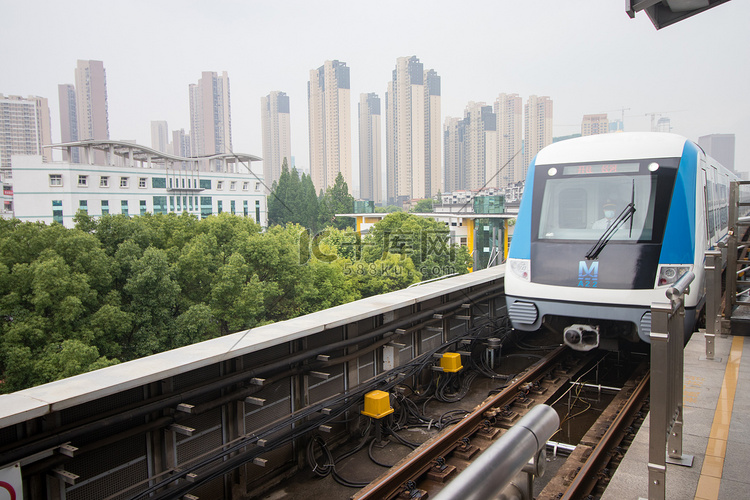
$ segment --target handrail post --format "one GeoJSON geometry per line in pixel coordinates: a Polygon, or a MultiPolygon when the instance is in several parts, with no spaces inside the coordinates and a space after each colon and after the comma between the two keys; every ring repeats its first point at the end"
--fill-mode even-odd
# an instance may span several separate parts
{"type": "Polygon", "coordinates": [[[683,396],[684,361],[683,351],[685,334],[685,318],[683,298],[695,276],[691,271],[683,275],[666,293],[669,303],[653,303],[651,307],[651,375],[650,379],[651,393],[649,444],[649,500],[664,500],[666,496],[666,463],[688,466],[692,466],[693,456],[682,454],[683,396]]]}
{"type": "Polygon", "coordinates": [[[723,264],[722,259],[722,252],[717,250],[705,252],[706,290],[706,331],[704,334],[706,346],[706,352],[705,359],[710,360],[714,360],[715,350],[715,340],[716,334],[721,332],[721,317],[720,313],[721,295],[721,277],[723,264]]]}
{"type": "Polygon", "coordinates": [[[651,404],[650,408],[649,459],[648,466],[649,476],[648,496],[649,500],[665,500],[665,494],[666,464],[665,453],[667,429],[667,405],[659,403],[667,401],[668,370],[667,361],[668,322],[671,311],[671,304],[653,303],[651,307],[652,316],[650,337],[651,343],[651,355],[650,398],[651,404]]]}

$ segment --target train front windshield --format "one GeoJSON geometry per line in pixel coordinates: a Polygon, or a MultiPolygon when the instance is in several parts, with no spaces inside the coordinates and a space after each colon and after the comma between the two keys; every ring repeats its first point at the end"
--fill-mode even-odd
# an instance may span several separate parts
{"type": "Polygon", "coordinates": [[[679,159],[654,159],[615,162],[555,165],[537,165],[534,183],[534,216],[536,241],[549,240],[598,241],[606,231],[615,231],[607,238],[612,242],[626,242],[657,243],[661,241],[679,159]],[[612,225],[616,226],[616,230],[611,230],[612,225]]]}

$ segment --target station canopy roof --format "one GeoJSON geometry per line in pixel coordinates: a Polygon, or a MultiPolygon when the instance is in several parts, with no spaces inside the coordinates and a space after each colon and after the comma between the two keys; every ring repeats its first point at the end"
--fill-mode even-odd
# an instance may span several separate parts
{"type": "Polygon", "coordinates": [[[242,153],[224,153],[194,157],[184,157],[167,153],[148,147],[127,141],[105,140],[85,140],[79,141],[56,144],[45,146],[53,148],[64,149],[75,147],[91,148],[107,152],[111,151],[116,155],[122,157],[130,157],[132,151],[132,156],[135,161],[147,161],[158,162],[162,161],[181,162],[193,162],[201,160],[222,160],[230,163],[238,161],[242,162],[263,161],[260,157],[253,155],[242,153]]]}
{"type": "Polygon", "coordinates": [[[633,19],[637,12],[645,11],[657,30],[668,26],[688,18],[726,2],[730,0],[626,0],[626,12],[633,19]]]}

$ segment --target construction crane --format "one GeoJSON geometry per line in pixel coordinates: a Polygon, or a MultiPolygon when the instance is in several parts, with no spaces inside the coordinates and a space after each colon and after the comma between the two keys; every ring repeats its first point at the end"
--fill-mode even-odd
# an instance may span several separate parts
{"type": "Polygon", "coordinates": [[[603,111],[606,113],[617,111],[620,111],[621,113],[621,120],[623,124],[623,128],[624,127],[624,123],[625,111],[629,111],[631,108],[622,107],[620,108],[616,108],[618,109],[603,111]]]}
{"type": "Polygon", "coordinates": [[[618,111],[621,113],[621,120],[620,125],[623,131],[624,129],[624,125],[625,111],[628,111],[632,108],[623,107],[615,109],[603,111],[600,113],[608,113],[618,111]]]}

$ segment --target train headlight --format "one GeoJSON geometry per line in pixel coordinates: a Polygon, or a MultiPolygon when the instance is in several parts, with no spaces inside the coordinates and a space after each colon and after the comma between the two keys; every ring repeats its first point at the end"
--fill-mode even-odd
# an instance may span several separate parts
{"type": "Polygon", "coordinates": [[[510,269],[513,274],[522,280],[528,282],[530,281],[530,259],[518,259],[512,258],[508,260],[508,264],[510,269]]]}
{"type": "Polygon", "coordinates": [[[674,283],[682,276],[690,270],[690,266],[661,266],[659,270],[658,286],[663,286],[670,285],[674,283]]]}

